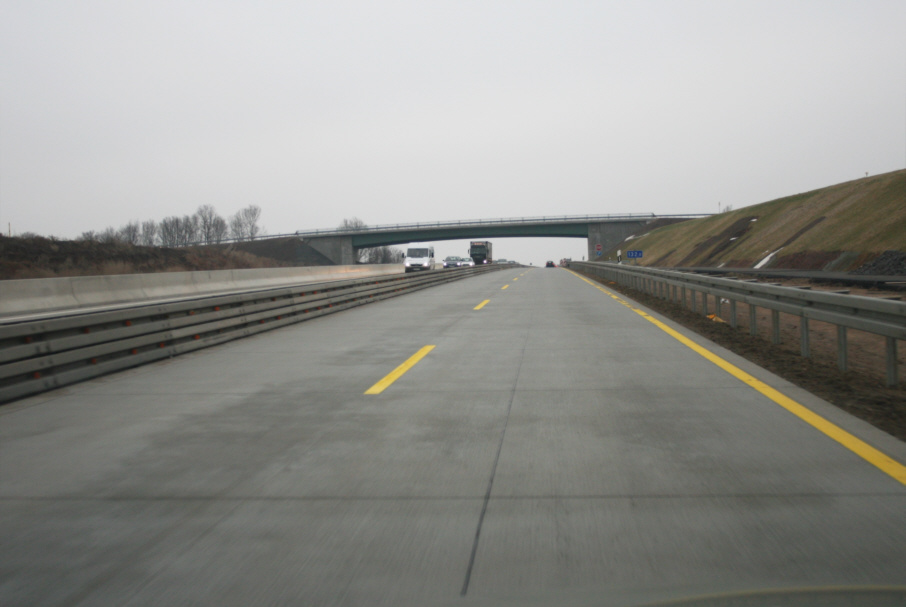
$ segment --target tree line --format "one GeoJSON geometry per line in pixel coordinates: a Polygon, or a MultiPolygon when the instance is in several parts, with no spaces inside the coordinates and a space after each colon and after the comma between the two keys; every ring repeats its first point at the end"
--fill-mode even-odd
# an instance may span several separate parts
{"type": "MultiPolygon", "coordinates": [[[[119,228],[109,227],[101,231],[85,231],[74,240],[92,242],[128,244],[138,246],[156,246],[170,248],[203,245],[219,244],[227,240],[240,241],[252,240],[264,234],[264,230],[259,224],[262,209],[256,205],[249,205],[228,218],[221,217],[212,205],[200,205],[193,215],[171,216],[161,220],[131,221],[119,228]]],[[[388,245],[358,249],[356,262],[364,264],[381,264],[402,263],[406,254],[402,250],[388,245]]],[[[367,228],[367,224],[359,218],[353,217],[342,221],[338,228],[345,230],[358,230],[367,228]]],[[[25,237],[39,236],[30,232],[19,235],[25,237]]]]}
{"type": "Polygon", "coordinates": [[[240,241],[251,240],[263,234],[263,230],[259,224],[261,209],[258,205],[249,205],[228,218],[220,216],[212,205],[200,205],[193,215],[173,216],[167,217],[158,222],[154,220],[140,221],[131,221],[119,228],[108,227],[102,231],[85,231],[75,240],[109,243],[120,243],[144,246],[179,247],[201,244],[218,244],[229,239],[240,241]]]}

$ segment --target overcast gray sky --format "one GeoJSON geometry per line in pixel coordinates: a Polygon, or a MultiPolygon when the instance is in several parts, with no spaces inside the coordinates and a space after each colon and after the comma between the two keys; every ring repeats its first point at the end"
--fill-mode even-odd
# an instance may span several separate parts
{"type": "MultiPolygon", "coordinates": [[[[0,219],[4,230],[70,237],[130,221],[193,213],[200,204],[212,204],[224,217],[251,203],[262,206],[262,224],[271,233],[337,226],[343,218],[358,217],[370,224],[545,215],[650,212],[661,214],[716,212],[720,203],[739,207],[906,166],[906,4],[905,0],[811,1],[463,1],[261,2],[0,0],[0,219]]],[[[536,263],[586,253],[583,240],[495,240],[496,255],[536,263]]],[[[438,255],[463,254],[464,243],[437,243],[438,255]]]]}

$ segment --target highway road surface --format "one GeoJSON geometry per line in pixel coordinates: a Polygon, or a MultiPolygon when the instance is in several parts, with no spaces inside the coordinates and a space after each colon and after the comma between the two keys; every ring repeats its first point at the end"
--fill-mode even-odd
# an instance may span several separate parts
{"type": "Polygon", "coordinates": [[[906,447],[899,441],[566,269],[513,268],[437,287],[0,406],[0,605],[599,605],[631,605],[697,595],[776,588],[906,587],[906,447]]]}

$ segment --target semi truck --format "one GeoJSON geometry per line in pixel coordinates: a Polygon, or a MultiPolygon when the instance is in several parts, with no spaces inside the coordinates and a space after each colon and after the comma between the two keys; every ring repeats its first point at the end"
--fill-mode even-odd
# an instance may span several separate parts
{"type": "Polygon", "coordinates": [[[492,243],[488,241],[471,241],[470,244],[469,254],[476,265],[487,264],[493,263],[492,248],[492,243]]]}

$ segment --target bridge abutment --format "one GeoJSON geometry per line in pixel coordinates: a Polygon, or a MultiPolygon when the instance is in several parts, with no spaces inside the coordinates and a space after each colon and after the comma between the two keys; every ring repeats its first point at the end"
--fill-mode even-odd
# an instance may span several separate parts
{"type": "Polygon", "coordinates": [[[587,244],[589,261],[605,260],[604,254],[621,243],[628,237],[641,231],[649,220],[638,220],[640,221],[589,223],[588,228],[588,237],[587,244]],[[596,246],[601,245],[601,256],[597,255],[596,246]]]}
{"type": "Polygon", "coordinates": [[[356,258],[351,236],[332,236],[306,239],[306,243],[314,249],[338,265],[352,265],[356,263],[356,258]]]}

